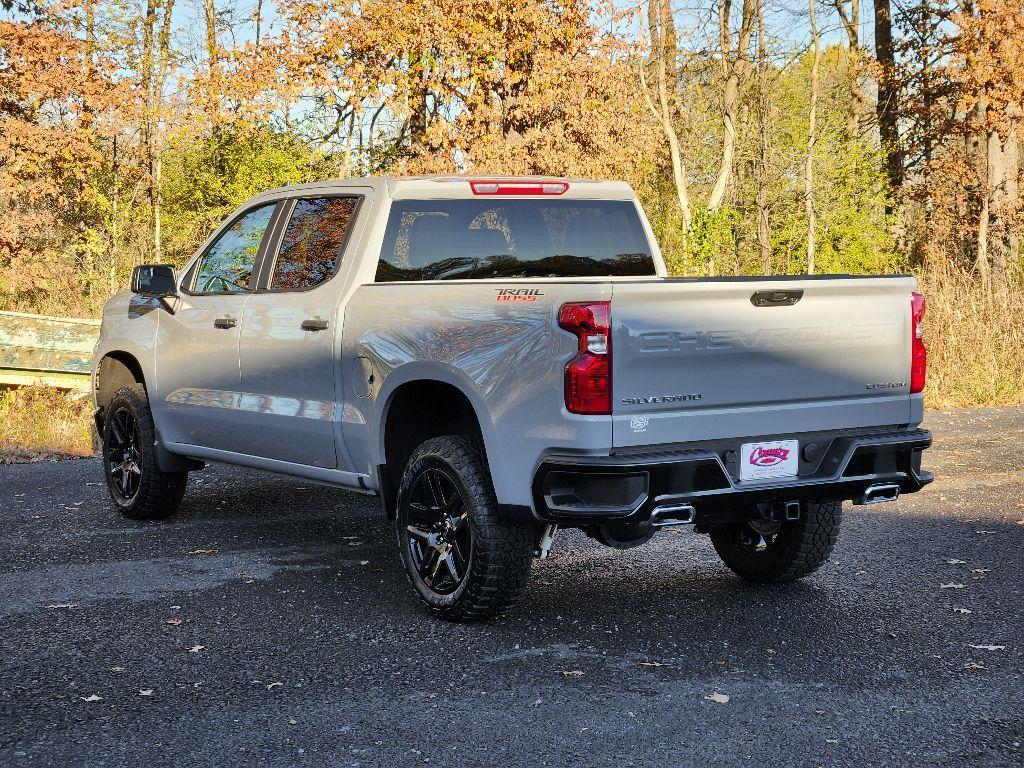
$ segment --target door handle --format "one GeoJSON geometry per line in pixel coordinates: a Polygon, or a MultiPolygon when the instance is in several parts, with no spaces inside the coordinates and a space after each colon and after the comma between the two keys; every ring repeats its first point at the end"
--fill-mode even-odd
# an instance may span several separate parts
{"type": "Polygon", "coordinates": [[[302,330],[313,331],[317,331],[326,330],[329,326],[329,320],[317,318],[303,320],[300,326],[302,330]]]}
{"type": "Polygon", "coordinates": [[[214,319],[214,327],[221,329],[229,329],[235,327],[237,323],[236,319],[231,317],[223,317],[214,319]]]}

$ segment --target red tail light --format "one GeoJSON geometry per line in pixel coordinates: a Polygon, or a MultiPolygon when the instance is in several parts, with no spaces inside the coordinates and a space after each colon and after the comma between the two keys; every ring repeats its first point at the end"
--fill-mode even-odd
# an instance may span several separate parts
{"type": "Polygon", "coordinates": [[[561,306],[558,317],[559,326],[577,336],[579,346],[577,355],[567,364],[565,371],[565,402],[567,410],[572,413],[588,415],[611,415],[611,365],[610,302],[569,303],[561,306]]]}
{"type": "Polygon", "coordinates": [[[926,368],[927,354],[923,339],[923,320],[926,305],[924,296],[920,293],[914,291],[911,298],[912,334],[912,356],[910,393],[918,393],[924,390],[926,379],[926,368]]]}
{"type": "Polygon", "coordinates": [[[470,185],[474,195],[562,195],[569,189],[569,183],[560,181],[509,181],[470,181],[470,185]]]}

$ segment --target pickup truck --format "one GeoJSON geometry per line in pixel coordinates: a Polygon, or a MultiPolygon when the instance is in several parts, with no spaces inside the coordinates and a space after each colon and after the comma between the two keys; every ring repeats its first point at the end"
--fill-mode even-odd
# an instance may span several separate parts
{"type": "Polygon", "coordinates": [[[934,477],[920,466],[932,436],[922,428],[926,354],[922,338],[924,303],[911,276],[822,276],[670,278],[642,208],[627,183],[552,178],[417,177],[341,180],[281,188],[259,195],[236,209],[178,273],[160,263],[135,267],[130,289],[107,302],[93,362],[93,389],[107,485],[116,508],[131,519],[165,518],[179,509],[188,474],[211,461],[257,468],[379,496],[411,584],[430,611],[455,621],[487,618],[509,607],[524,590],[533,558],[547,556],[558,528],[577,528],[611,548],[640,546],[669,526],[707,533],[725,565],[744,579],[765,583],[797,580],[825,563],[838,536],[843,501],[869,505],[919,490],[934,477]]]}

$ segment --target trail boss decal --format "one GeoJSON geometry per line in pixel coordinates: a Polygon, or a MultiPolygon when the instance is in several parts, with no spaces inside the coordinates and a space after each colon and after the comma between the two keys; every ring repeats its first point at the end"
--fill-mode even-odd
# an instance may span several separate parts
{"type": "Polygon", "coordinates": [[[497,288],[496,302],[537,302],[537,297],[545,295],[539,289],[525,288],[497,288]]]}

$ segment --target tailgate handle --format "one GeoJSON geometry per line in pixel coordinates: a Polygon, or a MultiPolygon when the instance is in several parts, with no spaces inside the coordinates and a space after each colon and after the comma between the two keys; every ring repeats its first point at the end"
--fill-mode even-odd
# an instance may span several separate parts
{"type": "Polygon", "coordinates": [[[752,294],[750,299],[752,304],[757,307],[786,306],[791,306],[795,304],[803,297],[804,290],[768,290],[766,291],[757,291],[752,294]]]}

